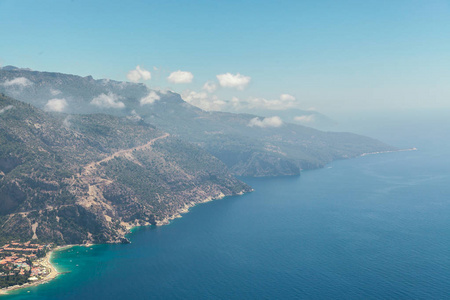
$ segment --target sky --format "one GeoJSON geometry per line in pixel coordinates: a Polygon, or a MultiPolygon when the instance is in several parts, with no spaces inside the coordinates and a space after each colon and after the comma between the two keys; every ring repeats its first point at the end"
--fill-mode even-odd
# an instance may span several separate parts
{"type": "Polygon", "coordinates": [[[41,71],[51,71],[119,80],[142,82],[152,88],[173,90],[180,93],[187,101],[206,109],[248,111],[258,108],[274,111],[296,108],[315,110],[331,115],[356,111],[374,111],[412,109],[450,109],[450,0],[342,1],[196,1],[77,1],[0,0],[0,66],[11,65],[41,71]]]}

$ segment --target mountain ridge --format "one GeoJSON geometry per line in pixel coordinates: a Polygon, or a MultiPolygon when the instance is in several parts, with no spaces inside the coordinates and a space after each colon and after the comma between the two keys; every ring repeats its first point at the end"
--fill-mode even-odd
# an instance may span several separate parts
{"type": "Polygon", "coordinates": [[[126,242],[125,235],[131,227],[140,225],[163,224],[191,206],[209,200],[251,191],[250,187],[231,176],[224,164],[205,151],[177,139],[143,122],[107,115],[71,115],[67,124],[68,115],[44,112],[28,104],[0,95],[0,108],[13,107],[0,114],[0,229],[2,241],[6,242],[13,239],[30,240],[37,237],[41,242],[53,242],[59,244],[101,243],[110,242],[126,242]]]}
{"type": "Polygon", "coordinates": [[[83,77],[75,75],[47,72],[29,71],[21,69],[9,71],[0,70],[0,91],[45,110],[52,98],[64,99],[67,104],[63,111],[78,114],[102,113],[139,119],[169,133],[173,136],[202,147],[210,153],[225,162],[233,174],[240,176],[272,176],[299,175],[300,171],[322,167],[334,160],[359,156],[364,153],[391,150],[395,148],[375,140],[354,134],[325,132],[300,125],[287,123],[270,127],[261,122],[265,118],[250,114],[237,114],[225,112],[214,112],[204,111],[184,101],[180,95],[169,91],[165,92],[150,89],[143,84],[139,84],[102,79],[95,80],[90,76],[83,77]],[[24,85],[5,85],[4,83],[21,77],[24,85]]]}

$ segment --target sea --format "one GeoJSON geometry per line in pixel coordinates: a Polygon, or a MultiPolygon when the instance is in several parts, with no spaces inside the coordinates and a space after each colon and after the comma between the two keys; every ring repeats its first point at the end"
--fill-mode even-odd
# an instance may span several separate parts
{"type": "Polygon", "coordinates": [[[137,228],[128,236],[132,243],[124,245],[97,245],[89,247],[75,247],[54,253],[52,260],[58,270],[64,273],[49,283],[13,292],[1,299],[214,299],[448,299],[450,295],[450,152],[450,112],[422,111],[418,112],[397,112],[350,116],[343,122],[341,127],[374,137],[402,149],[417,147],[417,150],[369,155],[352,159],[336,161],[321,169],[303,172],[301,176],[274,178],[240,178],[256,189],[252,193],[223,199],[199,205],[166,226],[137,228]]]}

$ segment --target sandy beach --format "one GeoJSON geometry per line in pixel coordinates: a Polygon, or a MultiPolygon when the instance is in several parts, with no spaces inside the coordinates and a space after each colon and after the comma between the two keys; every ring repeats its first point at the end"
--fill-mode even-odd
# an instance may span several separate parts
{"type": "Polygon", "coordinates": [[[53,254],[54,251],[58,251],[66,249],[72,247],[71,245],[67,246],[58,247],[47,253],[47,255],[43,258],[37,261],[41,264],[41,265],[45,267],[49,272],[46,276],[39,280],[38,280],[21,285],[9,286],[11,287],[4,288],[0,290],[0,295],[4,295],[11,291],[20,289],[24,289],[29,287],[36,286],[41,284],[46,283],[56,278],[59,273],[55,267],[51,264],[51,258],[53,254]]]}

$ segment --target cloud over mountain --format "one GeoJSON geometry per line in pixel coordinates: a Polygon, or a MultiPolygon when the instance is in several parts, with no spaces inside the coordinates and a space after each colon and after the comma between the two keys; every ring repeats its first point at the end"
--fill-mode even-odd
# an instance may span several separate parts
{"type": "Polygon", "coordinates": [[[147,104],[153,104],[155,101],[160,100],[160,96],[154,91],[150,91],[148,95],[140,99],[140,104],[141,106],[147,104]]]}
{"type": "Polygon", "coordinates": [[[313,115],[301,115],[303,116],[298,116],[294,117],[294,120],[298,122],[305,123],[311,123],[315,121],[315,116],[313,115]]]}
{"type": "Polygon", "coordinates": [[[56,89],[50,89],[50,93],[53,97],[54,96],[61,94],[61,91],[56,89]]]}
{"type": "Polygon", "coordinates": [[[91,104],[99,107],[108,108],[122,108],[126,107],[124,103],[120,101],[120,97],[114,93],[110,93],[106,94],[102,93],[102,94],[94,98],[93,99],[90,103],[91,104]]]}
{"type": "Polygon", "coordinates": [[[283,125],[283,121],[277,116],[273,116],[275,117],[270,117],[259,119],[261,118],[256,117],[250,120],[250,121],[248,124],[249,127],[258,127],[262,128],[275,127],[279,127],[283,125]]]}
{"type": "Polygon", "coordinates": [[[142,68],[138,65],[135,69],[128,72],[127,77],[131,82],[138,82],[142,79],[143,80],[150,80],[151,78],[151,73],[148,71],[142,68]]]}
{"type": "Polygon", "coordinates": [[[0,114],[2,114],[7,111],[15,107],[13,105],[9,105],[7,106],[3,107],[5,108],[0,109],[0,114]]]}
{"type": "Polygon", "coordinates": [[[45,109],[49,111],[61,112],[64,111],[67,106],[68,105],[66,100],[64,98],[60,99],[55,98],[48,101],[45,106],[45,109]]]}
{"type": "Polygon", "coordinates": [[[209,111],[218,111],[223,109],[227,106],[227,102],[219,99],[216,95],[212,95],[205,92],[198,92],[187,90],[182,94],[182,98],[187,102],[204,110],[209,111]]]}
{"type": "Polygon", "coordinates": [[[172,72],[167,78],[168,81],[172,83],[178,84],[179,83],[191,83],[194,77],[192,73],[191,72],[178,70],[179,71],[172,72]]]}
{"type": "Polygon", "coordinates": [[[283,94],[277,99],[254,98],[250,98],[246,101],[249,109],[256,109],[277,110],[284,110],[295,107],[297,105],[295,97],[291,95],[287,94],[283,94]]]}
{"type": "Polygon", "coordinates": [[[208,81],[203,85],[202,89],[208,92],[209,93],[213,93],[217,88],[217,87],[216,83],[209,81],[208,81]]]}
{"type": "Polygon", "coordinates": [[[32,82],[28,79],[24,77],[20,77],[5,81],[2,85],[6,87],[16,86],[23,87],[27,87],[33,85],[33,82],[32,82]]]}
{"type": "Polygon", "coordinates": [[[242,75],[238,73],[236,74],[226,73],[224,74],[220,74],[216,76],[219,82],[220,86],[230,88],[235,88],[239,90],[243,90],[249,83],[251,79],[251,77],[242,75]]]}

